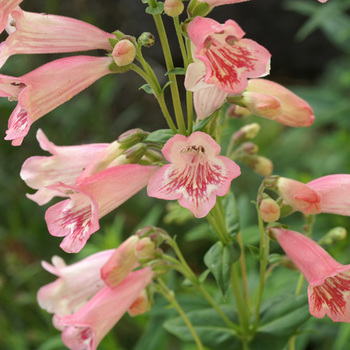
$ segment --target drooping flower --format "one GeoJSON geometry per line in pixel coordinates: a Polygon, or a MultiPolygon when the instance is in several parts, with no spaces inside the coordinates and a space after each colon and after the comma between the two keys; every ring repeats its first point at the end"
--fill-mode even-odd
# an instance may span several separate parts
{"type": "Polygon", "coordinates": [[[62,331],[62,338],[63,342],[69,349],[76,350],[95,350],[100,342],[104,337],[129,309],[132,308],[142,292],[152,280],[153,274],[151,269],[148,267],[130,273],[120,284],[113,288],[105,287],[95,295],[81,308],[73,314],[60,317],[54,315],[54,323],[55,327],[62,331]]]}
{"type": "Polygon", "coordinates": [[[315,118],[313,111],[309,104],[294,93],[277,83],[264,79],[250,79],[246,89],[243,93],[243,103],[246,103],[246,108],[253,113],[292,127],[306,127],[311,125],[315,118]]]}
{"type": "Polygon", "coordinates": [[[331,213],[341,215],[350,216],[350,174],[333,174],[335,175],[330,175],[319,178],[307,183],[306,185],[313,190],[318,192],[321,198],[321,211],[324,213],[331,213]]]}
{"type": "Polygon", "coordinates": [[[9,34],[8,38],[0,45],[0,69],[10,55],[23,54],[56,53],[85,51],[96,49],[112,50],[112,47],[108,40],[116,37],[112,34],[108,33],[88,23],[72,18],[61,16],[27,12],[18,8],[11,12],[8,25],[6,29],[9,34]]]}
{"type": "Polygon", "coordinates": [[[235,21],[231,20],[226,21],[225,24],[221,24],[209,18],[196,17],[188,26],[188,33],[191,40],[196,48],[195,57],[204,63],[206,69],[204,82],[208,84],[213,84],[221,90],[230,93],[236,93],[241,92],[247,87],[247,78],[255,78],[267,75],[270,69],[270,53],[263,47],[252,40],[243,38],[244,32],[235,21]]]}
{"type": "Polygon", "coordinates": [[[0,35],[8,23],[8,21],[9,17],[11,13],[23,0],[0,0],[0,35]]]}
{"type": "Polygon", "coordinates": [[[73,146],[57,146],[49,141],[41,129],[37,130],[37,139],[42,149],[50,152],[53,156],[34,156],[27,159],[24,163],[21,170],[20,175],[29,187],[38,190],[35,194],[27,194],[27,197],[41,205],[45,204],[51,200],[54,196],[63,194],[47,187],[55,183],[60,182],[70,186],[75,184],[79,176],[84,172],[86,173],[88,165],[99,160],[113,147],[114,149],[114,157],[116,157],[121,153],[117,142],[110,144],[104,143],[73,146]]]}
{"type": "Polygon", "coordinates": [[[170,163],[160,168],[151,178],[147,187],[148,195],[153,197],[170,200],[178,199],[180,205],[192,211],[195,216],[199,218],[206,216],[215,204],[217,195],[222,196],[228,192],[232,180],[240,175],[240,169],[238,165],[227,157],[219,156],[220,147],[209,135],[202,132],[194,132],[188,137],[178,134],[171,138],[164,146],[162,151],[165,157],[170,163]]]}
{"type": "Polygon", "coordinates": [[[77,56],[59,59],[44,65],[18,78],[4,75],[0,75],[0,97],[7,97],[11,100],[18,100],[18,104],[11,115],[9,120],[6,140],[12,140],[12,144],[16,146],[21,144],[24,138],[28,132],[31,124],[60,105],[67,101],[105,75],[113,72],[108,68],[113,61],[111,57],[77,56]]]}
{"type": "Polygon", "coordinates": [[[45,218],[48,226],[49,232],[54,236],[65,237],[60,245],[63,250],[70,253],[80,251],[83,247],[90,236],[99,229],[99,219],[119,206],[147,185],[150,178],[159,167],[153,166],[144,166],[136,164],[126,164],[108,168],[84,179],[72,186],[67,185],[63,183],[57,183],[48,187],[51,189],[60,192],[62,196],[69,198],[50,207],[46,212],[45,218]]]}
{"type": "Polygon", "coordinates": [[[145,268],[134,271],[136,263],[130,264],[130,260],[136,259],[135,243],[143,240],[136,236],[131,236],[116,249],[111,249],[94,254],[70,266],[66,266],[63,260],[56,256],[52,259],[53,265],[43,262],[43,267],[50,272],[58,276],[57,280],[39,289],[37,297],[40,306],[49,312],[54,314],[53,321],[55,327],[62,331],[62,340],[68,348],[74,350],[95,350],[102,339],[127,311],[133,316],[146,312],[148,308],[148,301],[145,289],[152,279],[153,273],[150,268],[145,268]],[[120,272],[118,282],[114,278],[110,278],[109,274],[116,276],[120,272]],[[117,282],[110,288],[109,281],[117,282]]]}
{"type": "Polygon", "coordinates": [[[334,322],[350,322],[350,265],[342,265],[332,258],[324,249],[311,239],[297,232],[283,229],[278,229],[274,228],[270,229],[277,239],[282,248],[303,274],[309,283],[308,293],[310,313],[314,316],[322,319],[326,313],[334,322]]]}

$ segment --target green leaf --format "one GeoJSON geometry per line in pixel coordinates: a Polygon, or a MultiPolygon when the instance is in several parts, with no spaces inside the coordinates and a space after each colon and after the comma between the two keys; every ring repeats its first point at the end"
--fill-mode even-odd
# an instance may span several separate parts
{"type": "Polygon", "coordinates": [[[141,0],[142,2],[143,3],[148,4],[148,0],[141,0]]]}
{"type": "Polygon", "coordinates": [[[138,89],[140,90],[142,89],[143,90],[147,93],[150,94],[154,94],[153,90],[149,84],[145,84],[143,85],[138,89]]]}
{"type": "Polygon", "coordinates": [[[240,256],[240,249],[237,242],[232,242],[228,245],[224,245],[220,240],[211,247],[204,257],[204,263],[213,274],[218,285],[224,297],[226,296],[228,288],[230,284],[230,280],[232,265],[240,256]]]}
{"type": "MultiPolygon", "coordinates": [[[[187,315],[193,325],[195,330],[204,346],[214,350],[231,349],[236,349],[240,342],[239,338],[236,335],[235,331],[228,327],[214,309],[202,309],[187,313],[187,315]]],[[[192,335],[181,317],[168,320],[164,324],[165,329],[182,340],[185,341],[193,342],[193,338],[192,335]]],[[[228,306],[220,307],[227,316],[232,322],[237,322],[237,315],[235,310],[228,306]]]]}
{"type": "Polygon", "coordinates": [[[203,17],[207,15],[210,11],[210,7],[208,3],[202,2],[204,3],[199,3],[194,9],[192,13],[192,17],[201,16],[203,17]]]}
{"type": "Polygon", "coordinates": [[[186,73],[186,69],[182,67],[175,67],[175,68],[165,73],[165,77],[166,76],[170,74],[181,75],[185,75],[186,73]]]}
{"type": "Polygon", "coordinates": [[[145,9],[146,13],[153,15],[162,14],[162,13],[164,9],[164,3],[162,2],[158,2],[156,7],[155,8],[151,7],[150,6],[145,9]]]}
{"type": "Polygon", "coordinates": [[[153,132],[148,135],[145,140],[147,142],[161,143],[164,144],[172,137],[174,136],[174,134],[172,130],[168,129],[160,129],[158,130],[153,132]]]}
{"type": "Polygon", "coordinates": [[[216,113],[213,113],[212,115],[202,120],[196,124],[194,126],[193,131],[202,131],[206,126],[216,115],[216,113]]]}
{"type": "Polygon", "coordinates": [[[175,82],[172,81],[168,81],[163,87],[162,90],[163,92],[166,88],[167,87],[171,84],[175,82]]]}
{"type": "Polygon", "coordinates": [[[250,252],[254,259],[255,258],[256,260],[260,260],[260,252],[259,248],[251,244],[248,244],[246,245],[250,252]]]}
{"type": "Polygon", "coordinates": [[[226,224],[230,237],[233,238],[239,233],[240,227],[238,210],[237,205],[234,194],[230,192],[223,198],[222,202],[225,215],[226,219],[226,224]]]}

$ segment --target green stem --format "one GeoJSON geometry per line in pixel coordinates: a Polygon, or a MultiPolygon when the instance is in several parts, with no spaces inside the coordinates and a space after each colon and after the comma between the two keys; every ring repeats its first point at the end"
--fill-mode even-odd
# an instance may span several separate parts
{"type": "Polygon", "coordinates": [[[298,283],[296,288],[295,295],[298,295],[302,292],[301,291],[303,285],[304,279],[304,277],[301,273],[299,276],[298,283]]]}
{"type": "Polygon", "coordinates": [[[223,209],[220,197],[217,197],[216,203],[207,216],[207,218],[209,222],[212,226],[219,238],[225,246],[231,242],[231,239],[227,230],[226,225],[225,217],[223,211],[223,209]]]}
{"type": "Polygon", "coordinates": [[[288,343],[288,350],[295,350],[295,344],[296,336],[294,335],[290,337],[288,343]]]}
{"type": "Polygon", "coordinates": [[[177,311],[184,321],[186,325],[191,333],[194,340],[199,350],[204,350],[204,348],[198,335],[193,325],[190,320],[187,316],[186,314],[178,303],[174,296],[173,292],[169,290],[163,281],[159,278],[157,279],[159,286],[162,288],[158,290],[164,297],[177,311]]]}
{"type": "Polygon", "coordinates": [[[248,349],[248,342],[249,320],[247,311],[240,286],[240,283],[237,270],[238,264],[234,263],[231,270],[231,284],[233,293],[235,298],[238,315],[242,326],[242,335],[241,339],[244,347],[244,349],[248,349]]]}
{"type": "Polygon", "coordinates": [[[187,53],[183,38],[178,17],[174,17],[173,20],[174,20],[174,24],[181,52],[184,64],[184,68],[186,69],[188,65],[188,60],[187,53]]]}
{"type": "Polygon", "coordinates": [[[131,68],[131,70],[135,71],[137,73],[149,84],[152,89],[157,100],[168,125],[170,128],[174,133],[178,133],[178,131],[170,115],[164,99],[164,95],[161,91],[158,81],[151,78],[150,77],[146,72],[136,65],[132,63],[131,68]]]}
{"type": "MultiPolygon", "coordinates": [[[[253,327],[255,331],[258,326],[260,312],[260,308],[262,303],[262,298],[265,285],[265,277],[266,269],[268,264],[269,244],[269,237],[264,232],[264,226],[263,221],[259,213],[258,203],[256,206],[257,210],[259,227],[260,237],[260,272],[259,283],[258,298],[256,308],[254,324],[253,327]]],[[[259,194],[263,191],[260,187],[259,194]]]]}
{"type": "Polygon", "coordinates": [[[242,277],[243,288],[245,304],[248,311],[249,313],[250,308],[249,297],[249,293],[247,277],[244,248],[241,234],[240,231],[237,235],[237,241],[239,245],[241,250],[241,254],[239,259],[242,277]]]}
{"type": "MultiPolygon", "coordinates": [[[[175,74],[169,73],[169,81],[173,81],[171,82],[170,87],[173,103],[175,115],[177,123],[180,133],[186,135],[186,128],[182,111],[181,103],[176,76],[175,74]]],[[[169,43],[166,34],[165,28],[160,14],[153,15],[153,16],[157,29],[164,55],[166,66],[168,72],[174,69],[174,66],[171,53],[169,43]]]]}

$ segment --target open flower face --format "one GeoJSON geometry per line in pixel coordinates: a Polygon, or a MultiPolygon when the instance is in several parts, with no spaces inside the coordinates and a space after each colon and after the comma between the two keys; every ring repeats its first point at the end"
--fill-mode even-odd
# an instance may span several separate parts
{"type": "Polygon", "coordinates": [[[270,229],[277,239],[283,249],[303,274],[309,283],[308,293],[310,313],[316,317],[321,318],[327,315],[335,322],[350,322],[350,265],[342,265],[332,258],[324,249],[311,239],[297,232],[283,229],[270,229]]]}
{"type": "Polygon", "coordinates": [[[162,151],[167,160],[172,163],[162,167],[150,179],[147,190],[149,196],[171,200],[178,199],[180,205],[191,210],[195,216],[199,218],[206,216],[215,204],[216,199],[216,195],[223,196],[228,192],[232,180],[240,175],[240,169],[238,165],[227,157],[219,156],[220,146],[208,135],[202,132],[195,132],[188,137],[181,135],[176,135],[169,140],[165,145],[162,151]]]}
{"type": "Polygon", "coordinates": [[[242,38],[245,34],[235,21],[229,20],[222,24],[208,18],[197,17],[189,24],[188,33],[190,38],[196,48],[195,57],[203,62],[206,68],[206,72],[204,82],[208,84],[213,84],[221,90],[230,93],[238,93],[243,91],[247,87],[248,78],[255,78],[267,75],[270,69],[270,53],[263,47],[252,40],[242,38]]]}

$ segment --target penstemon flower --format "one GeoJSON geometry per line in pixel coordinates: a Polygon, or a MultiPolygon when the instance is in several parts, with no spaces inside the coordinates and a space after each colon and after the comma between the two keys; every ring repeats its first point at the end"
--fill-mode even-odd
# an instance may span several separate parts
{"type": "Polygon", "coordinates": [[[125,164],[106,169],[84,179],[72,186],[61,183],[52,184],[49,188],[61,193],[62,196],[69,198],[50,207],[46,212],[45,217],[49,232],[54,236],[65,237],[60,245],[63,250],[67,252],[74,253],[81,250],[90,236],[99,229],[99,219],[110,212],[115,209],[147,185],[150,178],[159,167],[153,166],[144,166],[136,164],[125,164]]]}
{"type": "Polygon", "coordinates": [[[136,244],[141,240],[136,236],[131,236],[116,249],[111,249],[94,254],[74,264],[67,266],[62,259],[56,256],[52,258],[53,266],[43,261],[43,267],[50,272],[58,276],[57,280],[40,288],[37,295],[39,305],[49,312],[54,314],[53,321],[55,327],[62,331],[62,338],[64,343],[69,349],[76,350],[82,349],[95,350],[102,339],[128,310],[132,316],[146,312],[148,308],[147,296],[144,291],[148,284],[152,281],[153,273],[149,267],[133,271],[137,262],[136,251],[136,244]],[[111,288],[110,281],[115,282],[111,288]],[[119,280],[114,279],[118,274],[119,280]],[[115,275],[111,279],[110,275],[115,275]]]}
{"type": "Polygon", "coordinates": [[[56,53],[83,51],[97,49],[102,49],[112,51],[112,47],[108,40],[116,37],[88,23],[68,17],[36,13],[26,12],[18,8],[12,12],[7,28],[9,35],[5,42],[0,45],[0,69],[10,55],[21,54],[56,53]]]}
{"type": "Polygon", "coordinates": [[[303,274],[309,283],[308,293],[310,313],[314,316],[322,319],[326,313],[334,322],[350,322],[350,265],[342,265],[332,258],[324,249],[311,239],[297,232],[288,230],[271,228],[270,230],[276,237],[282,248],[303,274]]]}
{"type": "Polygon", "coordinates": [[[239,3],[247,1],[250,1],[248,0],[197,0],[199,4],[200,3],[208,3],[210,7],[211,8],[222,5],[231,4],[239,3]]]}
{"type": "Polygon", "coordinates": [[[231,181],[235,178],[240,175],[240,169],[238,165],[227,157],[219,156],[220,146],[208,135],[202,132],[194,132],[188,137],[181,135],[176,135],[169,140],[162,149],[165,158],[171,163],[160,168],[151,178],[147,187],[148,195],[153,197],[170,200],[178,199],[180,205],[192,211],[194,215],[198,218],[206,216],[215,204],[217,195],[222,196],[228,192],[231,181]]]}
{"type": "Polygon", "coordinates": [[[12,144],[16,146],[20,145],[27,134],[32,123],[70,99],[74,96],[105,75],[112,73],[109,67],[113,60],[109,57],[76,56],[72,57],[59,59],[44,65],[18,78],[4,75],[0,75],[0,97],[7,97],[11,100],[18,100],[18,104],[11,115],[9,121],[5,139],[12,140],[12,144]]]}

